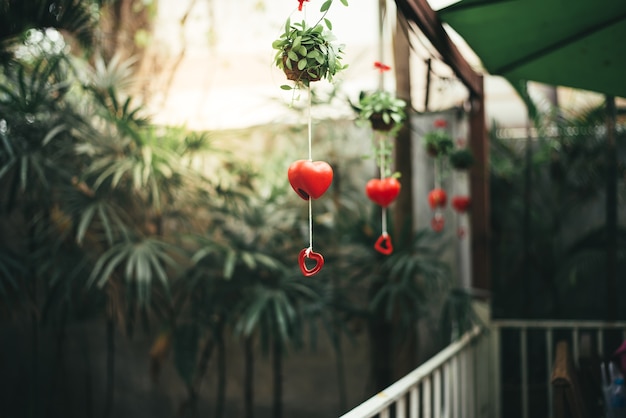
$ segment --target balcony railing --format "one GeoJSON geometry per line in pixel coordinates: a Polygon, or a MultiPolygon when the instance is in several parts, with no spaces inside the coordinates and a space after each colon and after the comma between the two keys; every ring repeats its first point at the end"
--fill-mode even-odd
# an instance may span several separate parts
{"type": "Polygon", "coordinates": [[[616,340],[626,340],[626,322],[492,320],[488,329],[477,327],[424,363],[419,367],[395,383],[339,418],[456,418],[551,417],[553,408],[551,378],[556,344],[561,340],[568,341],[574,360],[578,361],[582,354],[592,353],[598,359],[604,358],[616,348],[616,340]],[[511,401],[510,405],[502,405],[506,401],[511,401]]]}
{"type": "Polygon", "coordinates": [[[464,417],[469,418],[485,416],[486,409],[489,405],[489,347],[486,330],[479,327],[475,327],[422,365],[398,381],[376,395],[342,416],[341,418],[368,418],[377,416],[381,418],[417,418],[422,417],[447,418],[464,417]]]}
{"type": "Polygon", "coordinates": [[[553,410],[551,377],[556,345],[559,340],[566,340],[571,348],[573,361],[578,362],[581,357],[604,359],[617,348],[616,340],[626,340],[626,322],[576,321],[556,321],[542,320],[538,321],[516,320],[491,320],[493,339],[495,366],[498,370],[494,398],[495,417],[510,416],[518,416],[522,418],[537,417],[551,417],[553,410]],[[508,373],[520,379],[512,384],[508,384],[505,391],[503,383],[508,373]],[[531,372],[541,371],[545,374],[538,382],[531,380],[531,372]],[[503,407],[503,399],[509,399],[516,405],[512,408],[515,413],[503,407]],[[517,370],[500,370],[502,364],[516,365],[517,370]],[[612,339],[613,346],[607,346],[612,339]],[[538,394],[531,397],[531,392],[538,394]]]}

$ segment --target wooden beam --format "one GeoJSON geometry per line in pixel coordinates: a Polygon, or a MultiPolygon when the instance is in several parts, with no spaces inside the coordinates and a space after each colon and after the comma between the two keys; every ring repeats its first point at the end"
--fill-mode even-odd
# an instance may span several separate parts
{"type": "Polygon", "coordinates": [[[429,40],[432,45],[440,53],[443,60],[454,72],[456,75],[474,95],[482,95],[482,81],[481,76],[472,69],[449,37],[436,13],[430,6],[426,0],[395,0],[398,9],[403,13],[407,20],[415,23],[420,30],[429,40]]]}
{"type": "Polygon", "coordinates": [[[482,76],[480,76],[480,89],[479,94],[470,94],[470,101],[471,107],[469,117],[469,147],[476,160],[469,171],[470,189],[472,204],[470,216],[472,259],[472,288],[491,291],[491,254],[490,249],[491,239],[490,216],[490,190],[489,145],[486,128],[484,94],[482,94],[482,76]]]}
{"type": "Polygon", "coordinates": [[[482,75],[474,71],[461,54],[449,37],[436,13],[425,0],[395,0],[397,8],[409,22],[413,22],[428,39],[441,56],[442,60],[448,65],[469,90],[471,107],[469,118],[469,146],[475,156],[475,163],[470,172],[470,188],[472,199],[472,210],[470,214],[470,220],[472,239],[472,288],[490,291],[491,287],[491,268],[490,247],[491,241],[490,212],[489,171],[489,146],[485,118],[484,84],[482,75]]]}

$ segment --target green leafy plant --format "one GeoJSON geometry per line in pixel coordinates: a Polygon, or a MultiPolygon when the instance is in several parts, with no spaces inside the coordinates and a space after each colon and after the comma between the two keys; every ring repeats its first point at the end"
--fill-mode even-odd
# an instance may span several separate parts
{"type": "Polygon", "coordinates": [[[358,113],[359,120],[371,122],[372,129],[380,131],[390,131],[394,132],[401,128],[406,118],[406,110],[407,103],[403,100],[399,99],[389,92],[385,91],[376,91],[372,93],[361,92],[358,104],[353,106],[358,113]]]}
{"type": "Polygon", "coordinates": [[[452,167],[459,170],[464,170],[470,168],[474,162],[474,158],[473,154],[470,149],[466,148],[459,148],[452,151],[449,155],[449,160],[452,167]]]}
{"type": "Polygon", "coordinates": [[[452,150],[454,146],[452,138],[445,130],[441,129],[435,129],[435,130],[428,132],[423,138],[424,145],[428,154],[434,157],[439,157],[449,155],[452,150]]]}
{"type": "MultiPolygon", "coordinates": [[[[315,25],[308,25],[305,20],[293,24],[290,17],[286,20],[282,34],[271,45],[275,49],[274,64],[280,69],[284,71],[288,79],[300,84],[308,85],[312,81],[317,81],[324,79],[331,81],[338,72],[349,66],[342,62],[344,45],[335,43],[336,38],[332,31],[332,22],[325,17],[334,0],[328,0],[321,5],[320,12],[324,13],[315,25]]],[[[347,0],[340,0],[343,5],[348,6],[347,0]]],[[[290,85],[281,87],[285,89],[291,89],[290,85]]]]}

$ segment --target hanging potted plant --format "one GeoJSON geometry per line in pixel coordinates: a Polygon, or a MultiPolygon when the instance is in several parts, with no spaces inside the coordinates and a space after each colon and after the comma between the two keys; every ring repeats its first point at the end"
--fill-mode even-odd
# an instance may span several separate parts
{"type": "Polygon", "coordinates": [[[361,93],[359,101],[354,107],[358,114],[359,119],[363,121],[370,121],[372,129],[380,131],[395,131],[399,130],[406,119],[406,112],[405,110],[407,105],[405,101],[397,98],[392,94],[386,91],[377,91],[370,93],[361,93]]]}
{"type": "Polygon", "coordinates": [[[433,157],[442,157],[450,154],[454,146],[454,143],[451,137],[445,129],[447,125],[446,121],[442,119],[437,119],[434,123],[435,129],[426,133],[423,139],[424,145],[428,154],[433,157]]]}
{"type": "MultiPolygon", "coordinates": [[[[316,24],[311,26],[304,20],[292,24],[291,17],[286,20],[283,32],[271,45],[275,50],[274,63],[279,69],[283,70],[288,80],[292,80],[298,84],[308,85],[310,82],[325,79],[331,82],[336,74],[348,66],[342,62],[344,45],[335,43],[336,38],[332,32],[332,23],[324,17],[334,0],[327,0],[321,7],[322,17],[316,24]]],[[[347,0],[339,0],[347,7],[347,0]]],[[[282,88],[291,89],[290,85],[282,88]]],[[[302,10],[302,2],[298,10],[302,10]]]]}
{"type": "Polygon", "coordinates": [[[466,170],[470,168],[473,164],[474,160],[473,154],[470,149],[466,148],[458,148],[449,153],[449,160],[452,167],[458,170],[466,170]]]}

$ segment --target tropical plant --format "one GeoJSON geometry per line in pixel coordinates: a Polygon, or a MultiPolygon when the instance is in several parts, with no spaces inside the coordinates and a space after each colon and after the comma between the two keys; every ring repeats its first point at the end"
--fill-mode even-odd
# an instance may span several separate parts
{"type": "MultiPolygon", "coordinates": [[[[517,146],[519,141],[491,137],[491,170],[493,250],[493,272],[507,272],[502,281],[494,282],[494,313],[499,316],[589,318],[605,318],[607,305],[604,299],[604,286],[598,284],[597,278],[606,275],[607,227],[602,216],[589,216],[601,212],[597,209],[604,206],[607,177],[606,164],[607,154],[604,131],[605,118],[603,106],[594,106],[582,112],[569,114],[561,109],[557,118],[550,114],[537,115],[538,138],[526,142],[526,149],[517,146]],[[512,298],[513,293],[522,297],[512,298]],[[535,302],[523,304],[523,300],[535,302]]],[[[612,229],[617,236],[615,246],[617,268],[624,264],[624,226],[619,224],[612,229]]],[[[624,189],[620,180],[618,200],[624,200],[624,189]]]]}
{"type": "MultiPolygon", "coordinates": [[[[283,31],[277,40],[273,41],[272,46],[276,51],[274,58],[274,63],[279,69],[283,70],[289,80],[295,81],[296,85],[300,84],[307,85],[312,81],[324,79],[332,82],[334,75],[348,67],[342,61],[345,46],[335,43],[336,38],[332,31],[332,22],[325,17],[334,0],[326,0],[319,10],[324,14],[313,26],[304,21],[292,23],[291,17],[286,20],[283,31]]],[[[340,0],[343,5],[348,6],[347,0],[340,0]]],[[[284,88],[292,88],[288,86],[284,88]]]]}
{"type": "Polygon", "coordinates": [[[17,47],[24,46],[21,39],[30,31],[39,31],[43,32],[47,29],[54,29],[70,35],[82,46],[88,49],[93,46],[96,32],[97,14],[98,7],[103,1],[91,0],[34,0],[30,1],[0,1],[0,65],[6,64],[13,59],[17,47]]]}

